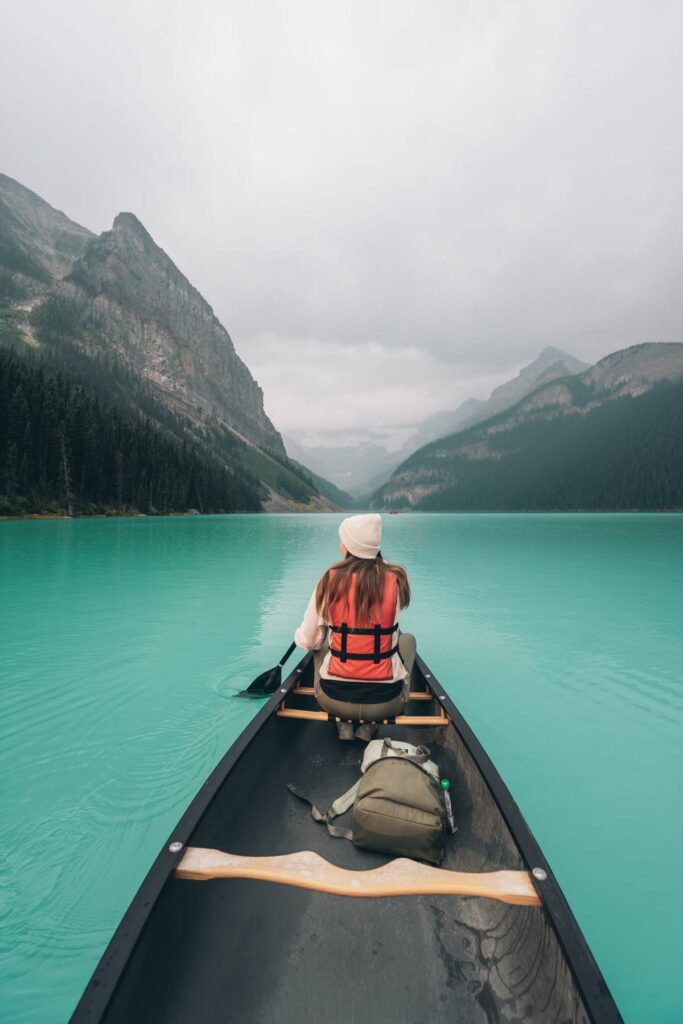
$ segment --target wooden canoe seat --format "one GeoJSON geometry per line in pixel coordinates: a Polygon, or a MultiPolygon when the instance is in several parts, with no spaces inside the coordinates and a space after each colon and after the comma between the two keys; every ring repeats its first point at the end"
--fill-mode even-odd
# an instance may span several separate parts
{"type": "MultiPolygon", "coordinates": [[[[290,696],[297,698],[311,699],[315,700],[315,690],[313,686],[306,686],[299,683],[291,689],[277,710],[277,716],[283,718],[289,718],[323,722],[334,721],[338,722],[347,720],[359,724],[364,724],[364,720],[348,719],[333,715],[319,708],[313,709],[302,706],[287,706],[286,701],[290,696]]],[[[409,691],[408,702],[436,702],[438,709],[438,714],[430,715],[401,714],[394,717],[368,722],[373,725],[432,726],[447,726],[451,721],[430,689],[416,691],[409,691]]]]}
{"type": "Polygon", "coordinates": [[[175,869],[175,877],[200,881],[219,878],[246,878],[277,883],[349,897],[381,897],[438,894],[482,897],[520,905],[541,905],[541,900],[528,871],[502,870],[480,873],[458,872],[426,865],[404,858],[395,859],[382,867],[363,871],[352,871],[335,866],[311,851],[268,857],[235,856],[218,850],[188,847],[175,869]]]}

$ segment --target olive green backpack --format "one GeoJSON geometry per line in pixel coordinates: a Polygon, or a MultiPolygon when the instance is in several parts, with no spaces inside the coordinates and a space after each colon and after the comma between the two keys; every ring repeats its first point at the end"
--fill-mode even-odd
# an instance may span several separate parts
{"type": "Polygon", "coordinates": [[[315,804],[291,785],[287,787],[293,794],[311,805],[311,816],[318,822],[325,823],[331,836],[349,839],[359,848],[389,853],[439,864],[443,857],[446,826],[446,813],[437,764],[429,760],[429,749],[387,739],[378,739],[368,743],[361,766],[362,776],[347,792],[338,797],[323,815],[315,804]],[[331,825],[332,820],[347,811],[352,806],[352,829],[331,825]]]}

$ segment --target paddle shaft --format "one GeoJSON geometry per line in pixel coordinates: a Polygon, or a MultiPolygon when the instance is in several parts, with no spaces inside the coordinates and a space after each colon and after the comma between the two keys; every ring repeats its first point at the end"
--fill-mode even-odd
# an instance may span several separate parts
{"type": "Polygon", "coordinates": [[[278,663],[276,667],[282,668],[284,664],[289,658],[293,652],[296,648],[296,643],[293,641],[278,663]]]}
{"type": "Polygon", "coordinates": [[[528,872],[508,870],[484,873],[471,873],[451,871],[428,866],[405,858],[399,858],[379,868],[366,871],[350,871],[331,864],[315,853],[308,851],[273,857],[242,857],[210,849],[188,847],[175,870],[176,878],[203,880],[219,878],[244,878],[284,884],[343,896],[362,897],[380,897],[437,894],[486,897],[513,904],[540,905],[541,901],[528,872]]]}

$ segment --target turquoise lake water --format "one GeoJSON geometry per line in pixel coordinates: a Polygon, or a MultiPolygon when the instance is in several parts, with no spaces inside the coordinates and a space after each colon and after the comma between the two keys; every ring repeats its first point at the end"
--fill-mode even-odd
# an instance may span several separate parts
{"type": "MultiPolygon", "coordinates": [[[[0,1020],[63,1024],[153,858],[208,772],[259,707],[233,697],[257,672],[273,664],[287,645],[319,573],[337,557],[337,516],[216,516],[0,523],[0,636],[1,726],[0,767],[3,837],[0,853],[0,1020]]],[[[545,851],[628,1023],[670,1024],[683,1018],[680,960],[683,737],[683,515],[404,515],[385,518],[384,555],[408,567],[414,599],[401,624],[416,633],[421,652],[483,741],[545,851]]]]}

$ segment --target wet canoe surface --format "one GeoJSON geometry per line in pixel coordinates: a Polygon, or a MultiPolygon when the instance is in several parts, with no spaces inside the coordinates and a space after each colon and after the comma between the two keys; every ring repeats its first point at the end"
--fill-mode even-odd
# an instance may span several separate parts
{"type": "MultiPolygon", "coordinates": [[[[549,868],[506,789],[450,701],[441,700],[453,723],[447,727],[381,726],[379,734],[428,745],[443,777],[449,777],[458,832],[448,840],[443,868],[472,872],[542,867],[549,877],[539,884],[543,907],[514,906],[488,899],[452,896],[409,896],[378,899],[355,899],[251,880],[186,881],[171,876],[177,856],[162,851],[85,992],[72,1021],[141,1022],[260,1022],[278,1024],[306,1021],[414,1024],[425,1022],[559,1022],[619,1021],[619,1014],[549,868]]],[[[284,692],[273,697],[207,782],[174,834],[184,845],[217,849],[244,856],[266,856],[312,850],[336,865],[359,871],[376,868],[392,859],[333,838],[285,788],[291,782],[325,808],[357,779],[364,743],[338,741],[333,723],[277,717],[275,712],[284,692]]],[[[426,679],[437,695],[444,694],[419,660],[412,686],[421,690],[426,679]]],[[[306,659],[284,685],[285,690],[307,679],[311,663],[306,659]]],[[[310,698],[287,698],[287,706],[315,708],[310,698]]],[[[410,713],[433,714],[428,702],[418,702],[410,713]]]]}

